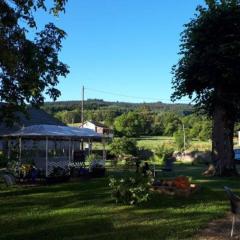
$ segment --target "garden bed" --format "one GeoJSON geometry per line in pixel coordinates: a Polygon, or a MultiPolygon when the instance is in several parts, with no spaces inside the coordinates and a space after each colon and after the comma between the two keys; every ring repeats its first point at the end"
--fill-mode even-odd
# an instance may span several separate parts
{"type": "Polygon", "coordinates": [[[173,179],[165,180],[160,180],[156,181],[153,183],[153,187],[151,189],[152,192],[157,192],[157,193],[169,195],[174,196],[174,195],[178,196],[182,196],[187,197],[199,190],[199,185],[193,184],[190,181],[187,177],[183,176],[180,176],[173,179]]]}

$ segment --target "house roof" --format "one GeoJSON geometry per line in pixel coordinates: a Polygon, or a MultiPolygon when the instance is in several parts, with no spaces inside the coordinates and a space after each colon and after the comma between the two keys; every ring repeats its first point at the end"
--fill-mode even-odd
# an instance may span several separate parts
{"type": "Polygon", "coordinates": [[[23,127],[32,126],[30,125],[46,124],[51,125],[66,126],[66,125],[52,116],[46,112],[44,110],[31,107],[27,111],[28,114],[25,117],[25,115],[21,113],[17,113],[15,114],[19,117],[19,121],[14,123],[13,126],[10,127],[3,123],[0,124],[0,136],[13,133],[19,130],[23,127]]]}
{"type": "Polygon", "coordinates": [[[39,139],[47,137],[60,139],[64,138],[79,139],[86,139],[84,138],[90,139],[94,139],[101,140],[103,136],[90,129],[85,128],[81,128],[65,126],[51,125],[43,124],[39,124],[41,125],[34,125],[26,127],[24,127],[20,130],[17,131],[13,133],[4,135],[6,137],[18,137],[37,138],[39,139]]]}
{"type": "MultiPolygon", "coordinates": [[[[99,122],[94,121],[90,120],[92,121],[86,121],[91,123],[98,127],[107,128],[109,128],[107,126],[99,122]]],[[[85,123],[86,123],[86,122],[85,121],[85,123]]]]}

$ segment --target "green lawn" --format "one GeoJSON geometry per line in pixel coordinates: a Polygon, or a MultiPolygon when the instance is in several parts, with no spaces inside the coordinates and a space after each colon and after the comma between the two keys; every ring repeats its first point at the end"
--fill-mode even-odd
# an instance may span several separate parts
{"type": "MultiPolygon", "coordinates": [[[[172,147],[173,149],[177,149],[175,142],[174,144],[174,139],[173,137],[165,136],[141,136],[143,137],[136,138],[137,144],[138,147],[150,150],[154,150],[156,149],[163,144],[164,144],[169,147],[172,147]]],[[[206,141],[192,140],[190,146],[188,150],[198,150],[203,151],[212,149],[211,148],[211,143],[208,141],[206,141]]],[[[102,149],[102,143],[95,143],[97,142],[93,143],[93,149],[102,149]]],[[[109,149],[109,145],[108,146],[107,144],[106,149],[109,149]]]]}
{"type": "MultiPolygon", "coordinates": [[[[161,136],[147,136],[145,137],[137,138],[137,143],[139,147],[151,150],[153,150],[164,144],[169,147],[172,147],[173,149],[177,149],[175,142],[174,144],[174,139],[173,137],[161,136]]],[[[202,151],[211,149],[211,144],[209,141],[205,141],[193,140],[192,142],[191,140],[190,146],[188,150],[202,150],[202,151]]]]}
{"type": "MultiPolygon", "coordinates": [[[[202,166],[196,166],[176,165],[174,173],[169,174],[159,175],[159,178],[177,175],[185,175],[192,176],[193,180],[201,185],[201,190],[197,193],[189,198],[184,198],[165,196],[154,194],[149,202],[139,206],[129,206],[117,205],[111,200],[107,178],[87,180],[47,186],[35,187],[17,187],[9,189],[2,187],[0,194],[0,239],[16,240],[21,239],[67,240],[74,239],[129,239],[134,240],[157,239],[192,239],[198,230],[203,227],[211,220],[220,217],[224,215],[228,209],[228,202],[223,191],[223,186],[227,185],[233,188],[240,194],[239,183],[239,179],[233,178],[224,179],[216,178],[206,178],[201,176],[202,166]]],[[[116,175],[130,174],[119,170],[111,171],[107,174],[116,175]]]]}

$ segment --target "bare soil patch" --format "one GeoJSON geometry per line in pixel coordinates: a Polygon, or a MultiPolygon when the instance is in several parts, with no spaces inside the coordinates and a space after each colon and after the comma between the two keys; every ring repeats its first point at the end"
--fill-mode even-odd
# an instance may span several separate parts
{"type": "Polygon", "coordinates": [[[226,240],[231,239],[236,240],[240,240],[240,219],[239,217],[237,218],[234,230],[234,236],[231,238],[230,236],[232,220],[232,216],[229,212],[226,217],[221,219],[215,220],[209,223],[208,226],[199,233],[196,238],[198,240],[226,240]]]}

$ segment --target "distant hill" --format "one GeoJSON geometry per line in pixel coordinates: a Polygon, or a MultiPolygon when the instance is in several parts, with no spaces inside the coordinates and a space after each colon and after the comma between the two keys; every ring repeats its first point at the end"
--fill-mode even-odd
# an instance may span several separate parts
{"type": "MultiPolygon", "coordinates": [[[[145,103],[117,102],[119,101],[113,102],[109,101],[105,101],[101,99],[89,99],[84,102],[84,109],[87,110],[98,110],[102,109],[107,110],[112,110],[110,109],[126,111],[136,110],[140,108],[147,108],[152,111],[157,112],[173,111],[179,114],[188,113],[192,112],[193,108],[193,106],[189,104],[177,104],[173,103],[173,104],[159,102],[145,103]]],[[[81,108],[81,101],[59,101],[55,102],[46,102],[43,107],[43,109],[50,113],[55,113],[61,111],[70,111],[78,109],[80,110],[81,108]]]]}

